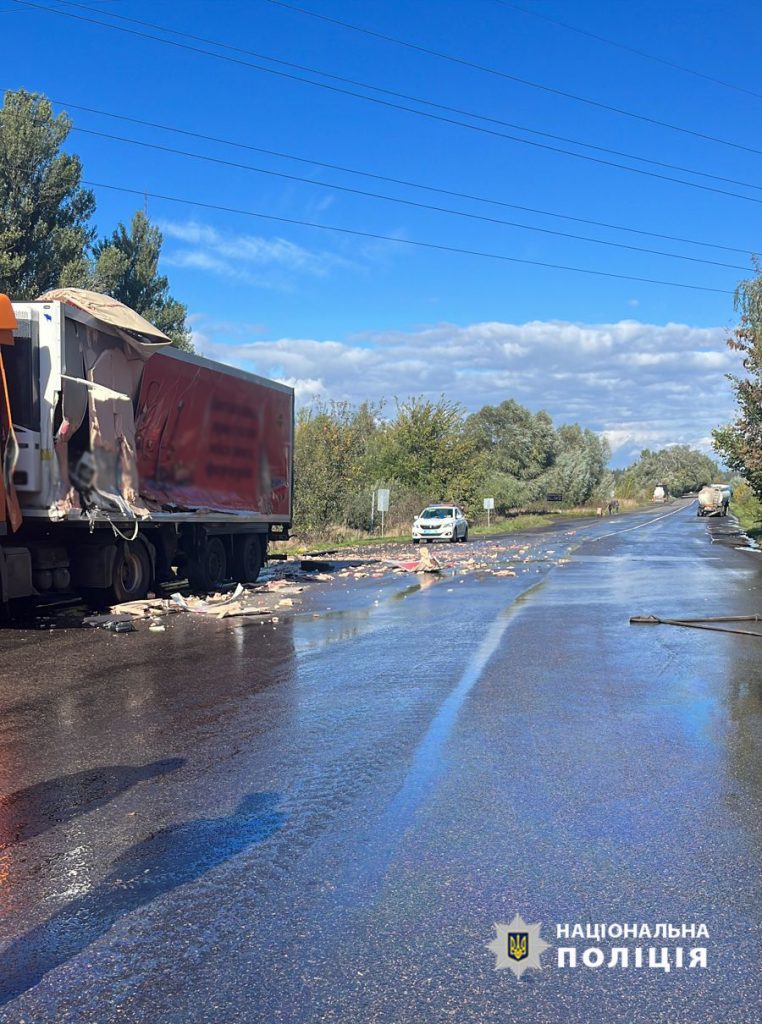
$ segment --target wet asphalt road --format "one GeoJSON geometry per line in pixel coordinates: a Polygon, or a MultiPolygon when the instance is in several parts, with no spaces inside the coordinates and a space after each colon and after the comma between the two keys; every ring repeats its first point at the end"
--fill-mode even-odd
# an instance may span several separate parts
{"type": "Polygon", "coordinates": [[[688,508],[668,509],[531,535],[531,552],[515,578],[471,574],[336,581],[313,588],[298,613],[273,623],[175,617],[165,633],[0,631],[0,1020],[12,1022],[430,1022],[753,1022],[762,1018],[759,921],[762,898],[762,639],[663,626],[631,626],[629,615],[697,616],[762,612],[760,555],[737,550],[724,522],[704,523],[688,508]],[[709,957],[706,970],[557,969],[556,945],[598,945],[555,940],[555,922],[705,922],[709,957]],[[543,926],[543,971],[496,971],[487,943],[516,913],[543,926]]]}

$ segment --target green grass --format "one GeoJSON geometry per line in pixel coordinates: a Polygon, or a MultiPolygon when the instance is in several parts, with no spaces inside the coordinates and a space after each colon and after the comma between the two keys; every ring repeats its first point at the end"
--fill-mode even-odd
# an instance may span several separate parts
{"type": "Polygon", "coordinates": [[[731,504],[731,509],[737,516],[741,525],[750,538],[762,544],[762,502],[754,496],[750,488],[746,485],[741,485],[735,490],[731,504]]]}
{"type": "Polygon", "coordinates": [[[510,533],[545,525],[552,522],[561,521],[586,515],[593,515],[593,512],[571,511],[570,512],[546,514],[528,513],[504,519],[491,523],[489,527],[485,525],[469,526],[469,534],[475,536],[483,536],[488,535],[510,533]]]}

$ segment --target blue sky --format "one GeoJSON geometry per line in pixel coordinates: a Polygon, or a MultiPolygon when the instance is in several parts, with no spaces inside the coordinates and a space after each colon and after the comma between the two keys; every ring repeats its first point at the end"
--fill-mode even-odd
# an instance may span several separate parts
{"type": "MultiPolygon", "coordinates": [[[[517,0],[518,8],[498,0],[295,0],[297,6],[540,84],[736,144],[727,145],[643,121],[400,46],[263,0],[99,0],[76,5],[38,0],[77,19],[0,0],[3,87],[40,90],[69,112],[77,127],[319,181],[310,184],[73,131],[68,146],[82,156],[86,180],[136,190],[137,195],[97,188],[97,226],[104,232],[130,217],[146,192],[395,238],[697,286],[705,291],[607,278],[421,248],[149,198],[149,213],[165,230],[164,267],[176,296],[188,305],[200,351],[295,383],[300,397],[371,398],[444,393],[472,409],[508,397],[607,433],[621,463],[645,444],[706,443],[712,426],[732,415],[732,398],[723,374],[737,365],[723,343],[733,319],[732,290],[749,268],[762,206],[762,146],[755,131],[762,105],[756,52],[742,41],[759,39],[762,14],[750,0],[615,3],[517,0]],[[601,153],[599,157],[739,194],[737,198],[583,160],[252,69],[246,61],[377,97],[383,94],[277,64],[274,58],[483,116],[437,113],[476,126],[588,154],[594,151],[494,123],[500,121],[749,184],[737,185],[601,153]],[[334,184],[499,219],[722,263],[725,267],[620,249],[342,192],[334,184]],[[320,167],[323,162],[505,203],[723,246],[740,251],[670,241],[441,194],[320,167]],[[303,162],[115,120],[74,105],[146,120],[300,158],[303,162]],[[81,20],[99,20],[226,55],[227,61],[81,20]],[[114,15],[147,21],[243,50],[246,54],[118,20],[114,15]],[[592,38],[587,31],[699,72],[688,73],[592,38]]],[[[391,101],[436,113],[435,108],[386,96],[391,101]]]]}

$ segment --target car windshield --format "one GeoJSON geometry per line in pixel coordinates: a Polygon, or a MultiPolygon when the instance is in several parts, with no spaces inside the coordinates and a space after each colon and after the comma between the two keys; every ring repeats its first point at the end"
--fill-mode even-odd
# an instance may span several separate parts
{"type": "Polygon", "coordinates": [[[426,508],[421,515],[421,519],[446,519],[451,517],[453,513],[453,510],[449,508],[426,508]]]}

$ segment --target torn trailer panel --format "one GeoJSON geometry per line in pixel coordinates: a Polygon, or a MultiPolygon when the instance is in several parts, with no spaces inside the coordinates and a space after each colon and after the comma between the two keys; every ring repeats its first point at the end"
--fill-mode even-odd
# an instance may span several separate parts
{"type": "Polygon", "coordinates": [[[91,511],[131,518],[143,513],[136,485],[133,406],[145,362],[156,349],[158,342],[147,343],[113,324],[100,323],[87,310],[58,301],[13,304],[18,324],[6,362],[11,411],[19,448],[14,480],[24,514],[58,521],[72,511],[78,514],[91,511]]]}

